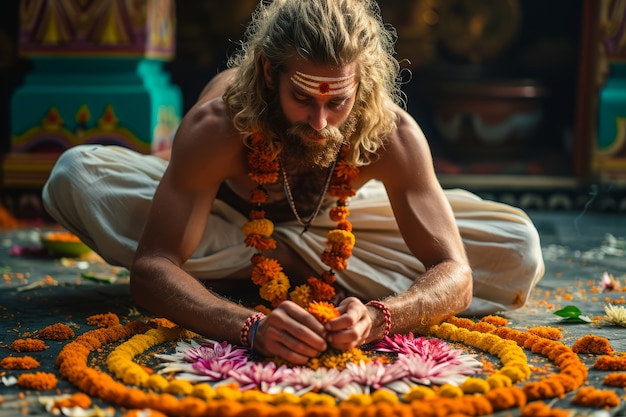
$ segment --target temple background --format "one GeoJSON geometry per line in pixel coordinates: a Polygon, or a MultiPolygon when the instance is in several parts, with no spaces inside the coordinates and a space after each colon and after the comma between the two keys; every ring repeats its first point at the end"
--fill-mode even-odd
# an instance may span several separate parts
{"type": "MultiPolygon", "coordinates": [[[[436,167],[443,186],[468,188],[482,195],[528,208],[567,210],[595,209],[626,212],[626,195],[623,190],[626,176],[626,93],[623,68],[626,61],[625,0],[380,0],[383,18],[398,29],[398,58],[402,61],[408,110],[420,123],[430,142],[436,167]]],[[[164,69],[181,93],[183,113],[191,106],[202,87],[217,71],[224,68],[228,54],[235,48],[256,1],[183,0],[175,3],[175,55],[164,63],[164,69]]],[[[4,156],[11,153],[10,99],[33,69],[33,61],[19,52],[19,1],[0,2],[0,150],[4,156]]],[[[2,192],[3,203],[20,216],[28,216],[37,212],[38,180],[26,185],[12,182],[5,165],[2,192]]]]}

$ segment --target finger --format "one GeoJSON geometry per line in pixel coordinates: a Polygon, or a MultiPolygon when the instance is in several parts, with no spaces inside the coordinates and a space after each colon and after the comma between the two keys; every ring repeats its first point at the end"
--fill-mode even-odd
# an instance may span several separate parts
{"type": "Polygon", "coordinates": [[[371,320],[364,319],[360,321],[353,327],[335,332],[329,333],[327,340],[332,347],[342,350],[347,350],[365,344],[371,328],[371,320]]]}
{"type": "Polygon", "coordinates": [[[281,331],[276,328],[269,328],[268,331],[266,341],[268,343],[268,347],[274,356],[278,356],[291,363],[298,364],[305,364],[310,358],[319,356],[321,354],[321,350],[317,350],[312,348],[298,339],[294,337],[289,332],[281,331]]]}

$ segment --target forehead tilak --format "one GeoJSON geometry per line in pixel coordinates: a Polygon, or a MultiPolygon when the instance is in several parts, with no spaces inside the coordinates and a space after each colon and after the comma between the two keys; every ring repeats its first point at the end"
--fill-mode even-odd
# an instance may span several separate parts
{"type": "Polygon", "coordinates": [[[338,95],[351,94],[356,86],[356,79],[354,73],[341,77],[327,77],[310,75],[297,71],[291,77],[291,81],[301,89],[309,93],[317,95],[338,95]]]}

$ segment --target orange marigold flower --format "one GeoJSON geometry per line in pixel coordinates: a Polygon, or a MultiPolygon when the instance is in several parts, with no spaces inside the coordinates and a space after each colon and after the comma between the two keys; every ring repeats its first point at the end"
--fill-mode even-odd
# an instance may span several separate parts
{"type": "Polygon", "coordinates": [[[336,282],[336,278],[335,274],[331,271],[324,271],[322,274],[322,278],[324,281],[325,282],[329,284],[334,284],[332,283],[336,282]]]}
{"type": "Polygon", "coordinates": [[[321,256],[321,259],[324,264],[330,267],[335,270],[340,271],[344,271],[347,267],[347,259],[342,256],[338,256],[332,252],[324,251],[321,256]]]}
{"type": "Polygon", "coordinates": [[[254,209],[250,211],[249,219],[253,220],[261,219],[265,218],[266,212],[263,210],[258,209],[254,209]]]}
{"type": "Polygon", "coordinates": [[[488,333],[492,331],[496,328],[496,326],[490,323],[481,321],[476,323],[475,323],[473,327],[472,326],[472,331],[476,331],[482,333],[488,333]]]}
{"type": "Polygon", "coordinates": [[[17,370],[25,370],[37,368],[40,364],[37,360],[30,356],[18,357],[13,357],[9,356],[4,358],[0,362],[0,366],[6,369],[17,370]]]}
{"type": "Polygon", "coordinates": [[[481,321],[486,322],[498,327],[506,326],[508,323],[508,319],[505,318],[500,316],[492,315],[488,315],[483,317],[482,317],[481,321]]]}
{"type": "Polygon", "coordinates": [[[251,276],[252,282],[258,285],[263,285],[268,282],[268,281],[278,277],[279,274],[282,273],[283,269],[279,262],[274,259],[265,257],[256,263],[252,271],[251,276]]]}
{"type": "Polygon", "coordinates": [[[338,222],[346,219],[347,216],[349,216],[350,212],[347,206],[336,206],[330,209],[329,216],[333,221],[338,222]]]}
{"type": "Polygon", "coordinates": [[[17,339],[13,341],[9,347],[12,350],[18,352],[31,352],[42,351],[48,348],[42,340],[35,339],[29,338],[23,339],[17,339]]]}
{"type": "Polygon", "coordinates": [[[609,409],[618,405],[620,401],[618,396],[613,390],[599,390],[593,387],[581,387],[576,394],[572,402],[574,404],[580,406],[609,409]]]}
{"type": "Polygon", "coordinates": [[[626,374],[622,373],[611,373],[607,375],[606,375],[603,381],[603,384],[608,386],[612,386],[626,388],[626,374]]]}
{"type": "Polygon", "coordinates": [[[353,227],[351,222],[347,220],[342,220],[337,223],[337,229],[344,230],[350,232],[353,230],[353,227]]]}
{"type": "Polygon", "coordinates": [[[67,325],[63,323],[56,323],[45,327],[38,334],[39,338],[47,340],[67,340],[73,338],[75,334],[72,328],[67,325]]]}
{"type": "Polygon", "coordinates": [[[328,302],[324,301],[313,301],[308,305],[307,311],[316,317],[320,322],[324,324],[333,319],[339,317],[340,313],[334,305],[328,302]]]}
{"type": "Polygon", "coordinates": [[[287,299],[288,291],[290,286],[289,281],[286,275],[282,272],[280,272],[272,279],[262,285],[259,292],[261,297],[266,300],[271,302],[273,306],[276,306],[287,299]]]}
{"type": "Polygon", "coordinates": [[[57,385],[58,381],[55,375],[51,373],[41,372],[38,372],[30,374],[26,373],[19,376],[17,382],[18,386],[23,389],[44,390],[49,390],[54,389],[57,385]]]}
{"type": "Polygon", "coordinates": [[[356,190],[351,186],[347,184],[339,184],[335,185],[331,185],[329,188],[329,193],[333,196],[337,197],[340,199],[345,200],[356,195],[356,190]]]}
{"type": "Polygon", "coordinates": [[[349,165],[345,160],[341,159],[336,163],[335,168],[334,176],[338,181],[345,182],[352,182],[358,177],[359,173],[359,168],[355,166],[349,165]]]}
{"type": "Polygon", "coordinates": [[[253,247],[260,252],[262,252],[276,248],[276,241],[275,239],[259,235],[253,234],[254,235],[249,235],[244,239],[244,244],[249,247],[253,247]]]}
{"type": "Polygon", "coordinates": [[[563,336],[560,330],[556,328],[545,326],[538,326],[527,329],[527,331],[532,334],[548,339],[553,340],[560,340],[563,336]]]}
{"type": "Polygon", "coordinates": [[[571,415],[570,411],[564,410],[565,409],[554,408],[549,406],[543,402],[539,401],[535,401],[522,407],[520,417],[567,417],[571,415]]]}
{"type": "Polygon", "coordinates": [[[316,277],[310,277],[307,281],[310,286],[312,290],[312,298],[316,300],[323,301],[327,301],[331,299],[335,296],[336,292],[334,287],[327,283],[321,280],[316,277]]]}
{"type": "Polygon", "coordinates": [[[614,352],[614,350],[610,343],[606,338],[594,335],[588,334],[577,340],[576,340],[572,346],[572,351],[576,353],[589,354],[601,354],[612,355],[614,352]]]}
{"type": "Polygon", "coordinates": [[[595,369],[603,370],[622,371],[626,370],[626,356],[616,356],[604,355],[597,358],[594,364],[595,369]]]}
{"type": "Polygon", "coordinates": [[[83,409],[87,409],[91,406],[92,402],[91,398],[87,395],[81,392],[77,392],[69,397],[53,402],[52,410],[61,410],[61,408],[66,408],[79,407],[83,409]]]}
{"type": "Polygon", "coordinates": [[[116,314],[109,312],[110,313],[98,314],[87,317],[86,322],[90,325],[98,327],[110,327],[121,324],[119,318],[116,314]]]}
{"type": "Polygon", "coordinates": [[[258,187],[251,190],[251,197],[250,199],[253,204],[259,204],[264,203],[267,201],[268,195],[267,191],[262,188],[258,187]]]}

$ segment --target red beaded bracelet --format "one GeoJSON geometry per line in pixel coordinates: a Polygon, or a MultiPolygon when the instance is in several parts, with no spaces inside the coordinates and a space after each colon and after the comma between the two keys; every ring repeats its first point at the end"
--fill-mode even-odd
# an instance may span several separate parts
{"type": "Polygon", "coordinates": [[[365,304],[379,308],[382,312],[384,317],[385,323],[383,338],[389,335],[391,331],[392,323],[391,314],[387,306],[379,301],[373,300],[365,304]]]}
{"type": "Polygon", "coordinates": [[[248,317],[245,322],[240,331],[240,341],[243,346],[248,346],[248,335],[251,329],[254,325],[256,323],[265,317],[265,314],[261,312],[257,312],[248,317]]]}

